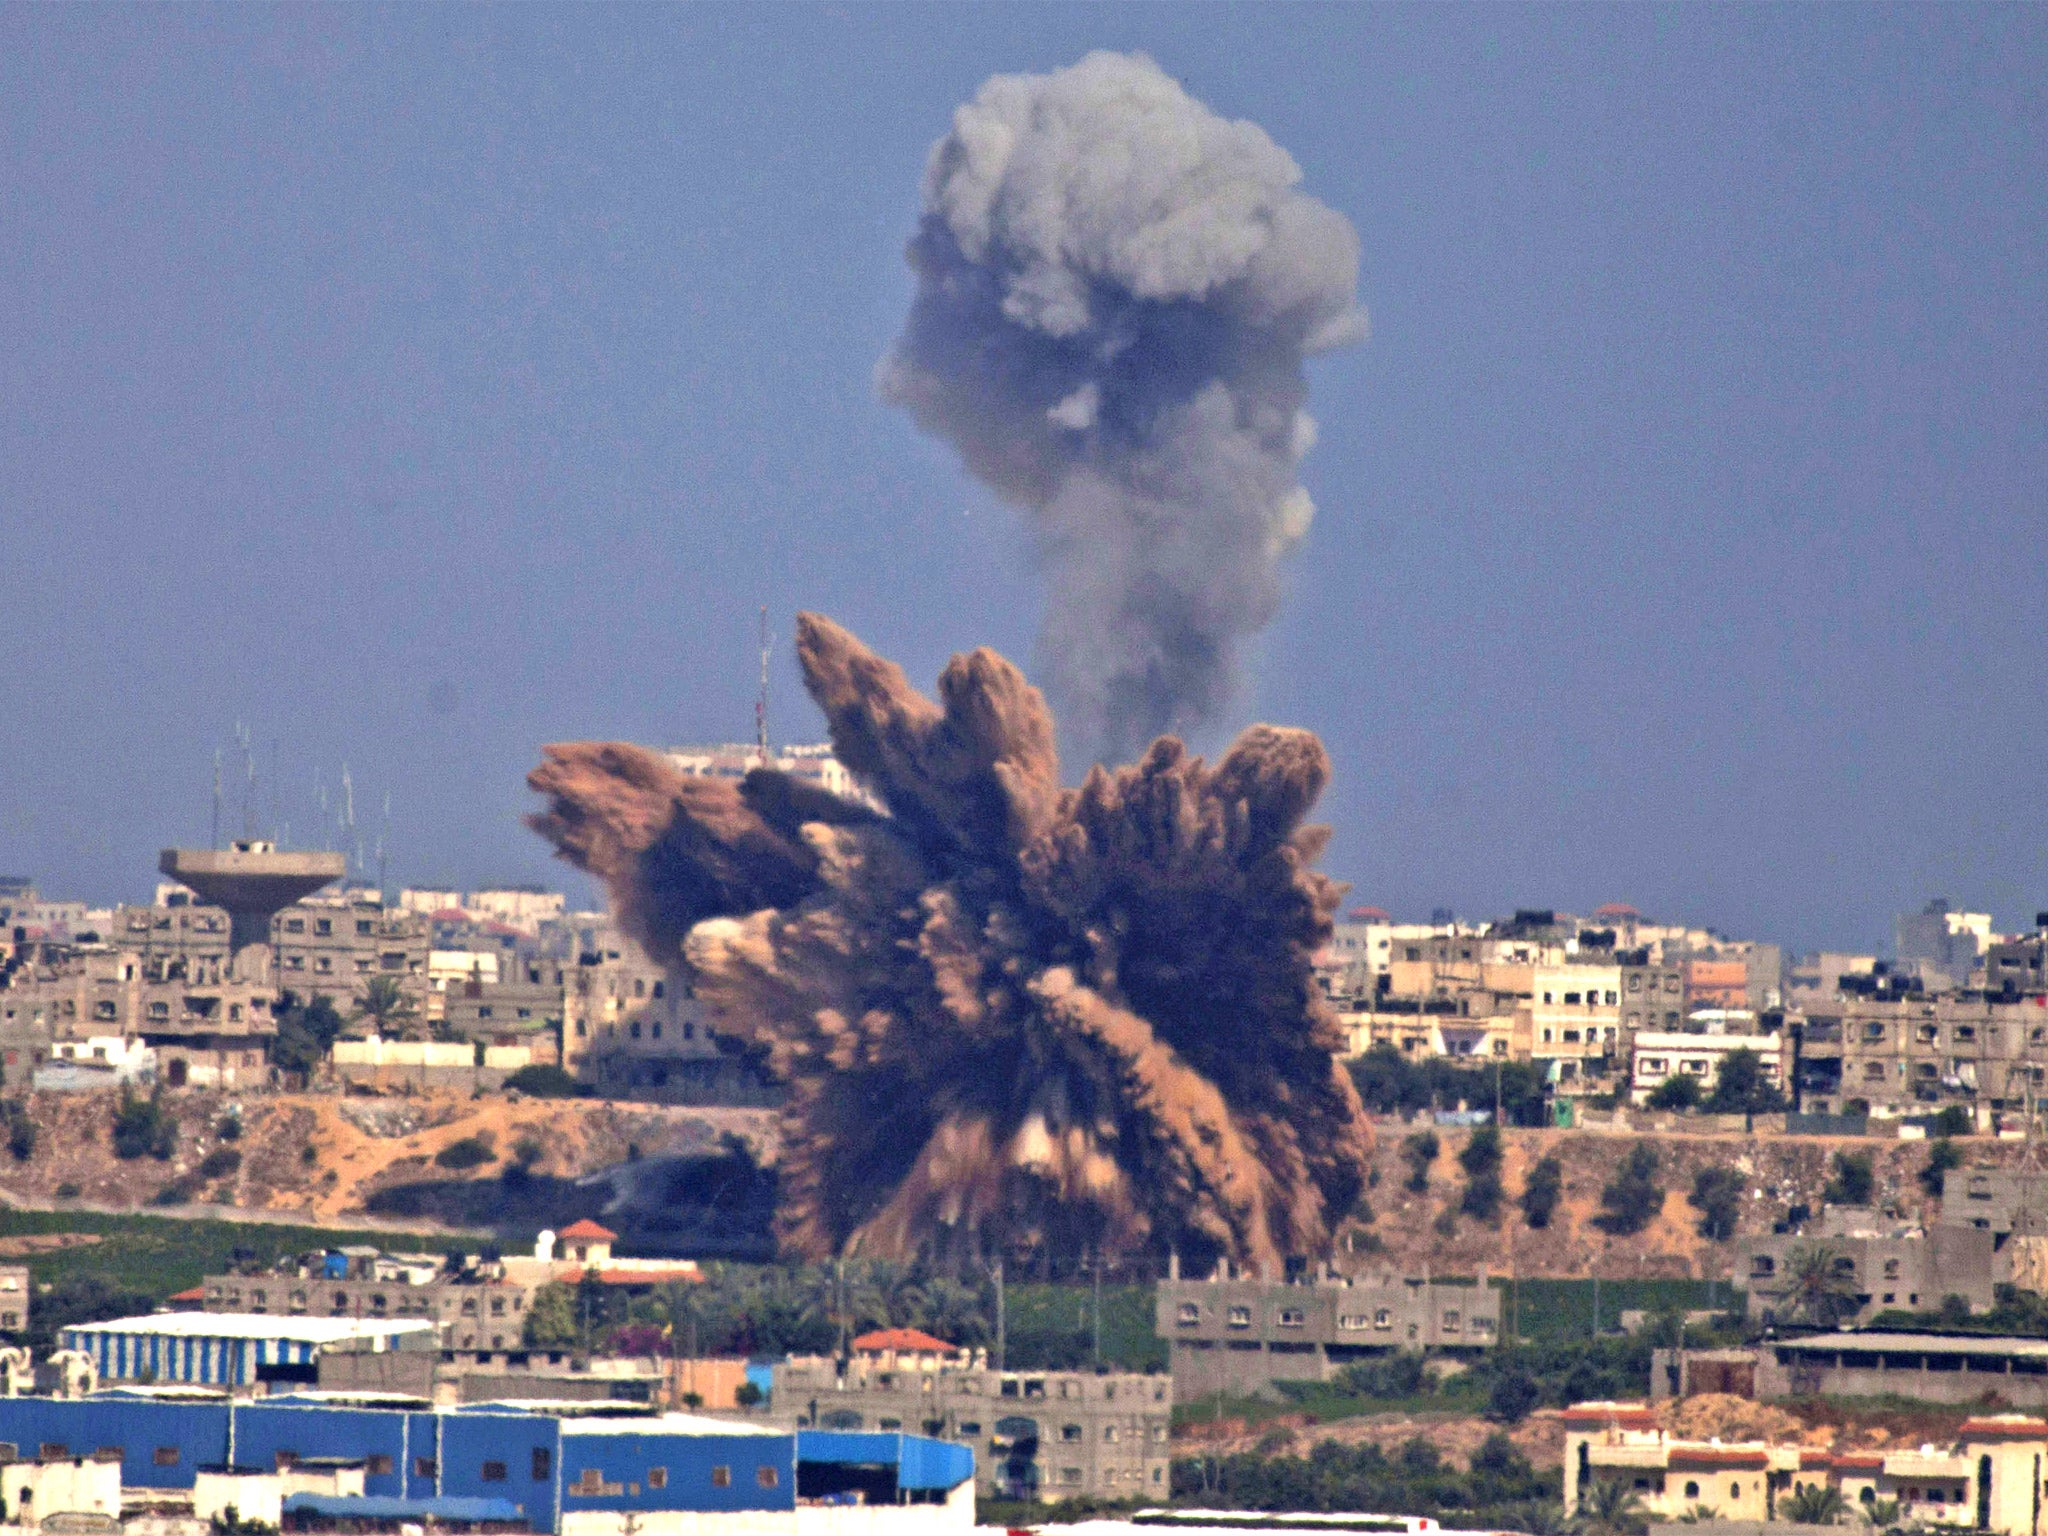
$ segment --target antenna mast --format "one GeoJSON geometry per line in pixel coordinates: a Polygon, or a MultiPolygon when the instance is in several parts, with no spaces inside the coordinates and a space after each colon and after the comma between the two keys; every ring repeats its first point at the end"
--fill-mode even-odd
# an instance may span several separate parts
{"type": "Polygon", "coordinates": [[[213,781],[211,835],[211,848],[218,850],[220,843],[220,828],[223,790],[222,783],[223,754],[220,746],[215,747],[213,757],[213,781]]]}
{"type": "Polygon", "coordinates": [[[764,603],[759,609],[760,661],[759,689],[756,704],[756,745],[761,765],[768,766],[769,757],[767,716],[770,648],[767,623],[767,609],[764,603]]]}

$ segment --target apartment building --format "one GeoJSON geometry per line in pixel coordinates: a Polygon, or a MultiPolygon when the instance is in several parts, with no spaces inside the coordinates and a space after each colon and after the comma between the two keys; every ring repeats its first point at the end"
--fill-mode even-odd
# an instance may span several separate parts
{"type": "Polygon", "coordinates": [[[914,1349],[904,1358],[885,1350],[856,1352],[844,1369],[828,1358],[795,1358],[774,1366],[773,1397],[778,1415],[794,1415],[799,1427],[833,1430],[918,1434],[974,1446],[978,1495],[989,1499],[1053,1501],[1079,1497],[1163,1502],[1169,1494],[1170,1426],[1175,1386],[1168,1376],[1125,1372],[1003,1371],[958,1356],[914,1349]]]}
{"type": "Polygon", "coordinates": [[[427,1255],[408,1260],[359,1251],[333,1254],[321,1262],[292,1264],[272,1273],[208,1276],[202,1283],[201,1310],[214,1313],[382,1319],[424,1319],[435,1323],[445,1349],[496,1350],[519,1347],[534,1288],[508,1280],[451,1272],[427,1255]]]}
{"type": "Polygon", "coordinates": [[[1155,1298],[1155,1332],[1167,1342],[1176,1393],[1186,1402],[1211,1393],[1272,1395],[1277,1381],[1329,1381],[1348,1364],[1399,1351],[1464,1352],[1493,1348],[1499,1337],[1501,1301],[1482,1271],[1477,1283],[1383,1276],[1346,1278],[1328,1274],[1296,1284],[1224,1277],[1160,1282],[1155,1298]]]}
{"type": "Polygon", "coordinates": [[[268,1083],[267,1048],[275,1032],[273,995],[267,983],[232,977],[222,962],[159,953],[149,961],[123,950],[94,948],[69,951],[59,959],[22,968],[0,994],[0,1046],[9,1076],[25,1077],[57,1053],[77,1060],[78,1050],[58,1051],[59,1042],[75,1046],[109,1038],[137,1039],[156,1052],[159,1074],[172,1086],[258,1087],[268,1083]]]}
{"type": "Polygon", "coordinates": [[[1778,1033],[1754,1032],[1754,1016],[1744,1013],[1738,1018],[1751,1021],[1751,1027],[1735,1033],[1646,1030],[1634,1034],[1630,1091],[1633,1101],[1640,1104],[1669,1077],[1692,1078],[1704,1099],[1718,1085],[1722,1063],[1733,1051],[1746,1051],[1758,1057],[1765,1082],[1782,1090],[1784,1083],[1784,1042],[1778,1033]]]}
{"type": "Polygon", "coordinates": [[[312,898],[281,910],[271,922],[277,985],[302,997],[326,994],[343,1007],[360,997],[373,977],[397,979],[412,1008],[424,1014],[428,999],[427,959],[431,943],[431,922],[424,915],[398,908],[386,909],[378,900],[352,892],[337,898],[312,898]]]}
{"type": "Polygon", "coordinates": [[[1832,1113],[1857,1104],[1885,1113],[1926,1110],[1953,1103],[1986,1111],[2017,1110],[2048,1093],[2048,1010],[2037,1000],[2002,1000],[1979,993],[1930,994],[1873,987],[1868,994],[1844,990],[1825,1002],[1811,1003],[1799,1031],[1798,1084],[1803,1109],[1832,1113]]]}
{"type": "Polygon", "coordinates": [[[1620,965],[1590,965],[1536,966],[1533,977],[1531,1007],[1531,1059],[1550,1070],[1561,1094],[1604,1091],[1610,1074],[1626,1069],[1627,1047],[1621,1033],[1623,982],[1620,965]]]}

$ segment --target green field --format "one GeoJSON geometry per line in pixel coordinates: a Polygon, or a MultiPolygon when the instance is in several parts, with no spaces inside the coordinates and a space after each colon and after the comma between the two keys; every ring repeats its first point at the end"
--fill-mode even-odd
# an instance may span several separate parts
{"type": "Polygon", "coordinates": [[[26,1255],[8,1262],[25,1262],[39,1287],[78,1276],[94,1276],[115,1287],[160,1298],[198,1284],[206,1274],[221,1272],[238,1249],[265,1265],[282,1256],[356,1243],[425,1251],[474,1250],[476,1242],[455,1237],[361,1232],[310,1227],[182,1219],[156,1216],[57,1211],[40,1212],[0,1209],[0,1238],[37,1234],[78,1233],[99,1236],[102,1241],[55,1251],[26,1255]]]}
{"type": "MultiPolygon", "coordinates": [[[[1093,1290],[1087,1285],[1020,1284],[1007,1287],[1007,1364],[1013,1368],[1034,1369],[1077,1368],[1093,1364],[1093,1290]]],[[[1126,1370],[1166,1369],[1168,1349],[1153,1333],[1154,1303],[1151,1285],[1105,1284],[1101,1291],[1101,1363],[1126,1370]]]]}
{"type": "MultiPolygon", "coordinates": [[[[1496,1277],[1490,1282],[1503,1293],[1503,1337],[1507,1332],[1511,1307],[1519,1310],[1517,1325],[1520,1337],[1537,1342],[1586,1337],[1593,1333],[1596,1283],[1591,1280],[1524,1279],[1513,1283],[1496,1277]]],[[[1602,1333],[1617,1330],[1622,1310],[1658,1311],[1740,1307],[1743,1294],[1724,1282],[1658,1279],[1601,1279],[1597,1284],[1598,1323],[1602,1333]]]]}

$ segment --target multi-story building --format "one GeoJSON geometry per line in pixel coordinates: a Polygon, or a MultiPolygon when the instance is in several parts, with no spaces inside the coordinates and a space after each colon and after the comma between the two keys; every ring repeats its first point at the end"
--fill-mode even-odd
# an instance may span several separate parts
{"type": "Polygon", "coordinates": [[[987,1498],[1055,1501],[1080,1496],[1162,1502],[1168,1495],[1173,1381],[1161,1374],[997,1370],[910,1330],[893,1330],[858,1341],[865,1344],[843,1369],[829,1358],[796,1358],[774,1367],[773,1398],[778,1415],[793,1415],[800,1427],[829,1430],[919,1434],[974,1447],[978,1494],[987,1498]],[[892,1334],[910,1347],[892,1348],[892,1334]]]}
{"type": "Polygon", "coordinates": [[[607,1097],[671,1103],[762,1104],[776,1102],[776,1091],[740,1059],[720,1050],[687,983],[677,983],[630,941],[611,931],[596,950],[582,952],[573,966],[564,968],[566,989],[563,1036],[563,1065],[607,1097]]]}
{"type": "Polygon", "coordinates": [[[1996,1241],[1989,1229],[1946,1223],[1920,1229],[1881,1221],[1867,1208],[1829,1208],[1806,1232],[1750,1237],[1736,1244],[1733,1273],[1747,1288],[1747,1315],[1766,1322],[1867,1323],[1885,1311],[1932,1311],[1950,1296],[1962,1296],[1974,1314],[1992,1308],[1997,1274],[1996,1241]],[[1829,1316],[1815,1317],[1808,1267],[1825,1261],[1831,1280],[1829,1316]]]}
{"type": "Polygon", "coordinates": [[[1627,1050],[1621,1035],[1623,982],[1620,965],[1591,965],[1540,966],[1534,970],[1531,1006],[1531,1053],[1536,1064],[1550,1068],[1561,1093],[1571,1094],[1602,1091],[1611,1073],[1626,1070],[1627,1050]]]}
{"type": "MultiPolygon", "coordinates": [[[[1993,999],[1981,993],[1929,994],[1872,985],[1868,992],[1842,990],[1829,1000],[1810,1003],[1798,1032],[1797,1084],[1803,1109],[1824,1112],[1860,1105],[1884,1115],[1958,1104],[1987,1116],[2001,1110],[2021,1110],[2048,1092],[2048,1011],[2030,1002],[1993,999]]],[[[1872,983],[1893,979],[1880,973],[1872,983]]]]}
{"type": "Polygon", "coordinates": [[[1993,940],[1991,915],[1953,911],[1946,900],[1930,901],[1919,914],[1902,914],[1895,920],[1895,946],[1902,967],[1946,988],[1963,988],[1971,984],[1984,952],[1993,940]]]}
{"type": "Polygon", "coordinates": [[[1683,963],[1683,986],[1688,1012],[1707,1010],[1732,1011],[1746,1008],[1749,998],[1749,970],[1745,959],[1717,955],[1688,957],[1683,963]]]}
{"type": "Polygon", "coordinates": [[[1227,1278],[1162,1281],[1156,1293],[1155,1331],[1168,1343],[1176,1394],[1185,1402],[1213,1393],[1272,1393],[1278,1381],[1328,1381],[1349,1364],[1399,1351],[1464,1352],[1493,1348],[1499,1337],[1501,1300],[1482,1272],[1476,1284],[1389,1276],[1350,1279],[1329,1275],[1296,1284],[1227,1278]]]}
{"type": "Polygon", "coordinates": [[[533,1287],[479,1273],[452,1273],[433,1256],[388,1257],[371,1249],[349,1250],[293,1261],[269,1273],[215,1275],[202,1281],[204,1312],[288,1317],[425,1319],[436,1324],[442,1348],[468,1350],[518,1348],[533,1287]]]}
{"type": "Polygon", "coordinates": [[[311,898],[279,911],[272,923],[277,985],[300,996],[329,995],[340,1007],[362,996],[373,977],[397,979],[412,1009],[424,1014],[428,999],[427,959],[431,940],[431,922],[419,913],[384,908],[378,900],[352,892],[336,898],[311,898]]]}
{"type": "Polygon", "coordinates": [[[1686,1009],[1684,968],[1675,964],[1652,963],[1645,951],[1617,952],[1620,979],[1622,1040],[1632,1040],[1640,1030],[1676,1030],[1682,1027],[1686,1009]]]}
{"type": "Polygon", "coordinates": [[[1983,955],[1984,988],[1989,993],[2010,996],[2041,996],[2048,993],[2048,913],[2037,914],[2035,933],[2002,939],[1990,945],[1983,955]]]}
{"type": "Polygon", "coordinates": [[[32,1290],[29,1268],[24,1265],[0,1265],[0,1333],[24,1333],[29,1327],[32,1290]]]}

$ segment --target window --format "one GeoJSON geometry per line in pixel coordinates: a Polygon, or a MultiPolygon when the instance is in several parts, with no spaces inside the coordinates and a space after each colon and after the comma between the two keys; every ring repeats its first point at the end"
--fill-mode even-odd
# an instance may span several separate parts
{"type": "Polygon", "coordinates": [[[305,930],[304,919],[293,918],[285,921],[284,928],[287,933],[302,934],[305,930]]]}
{"type": "Polygon", "coordinates": [[[1104,1440],[1108,1443],[1117,1443],[1119,1436],[1117,1426],[1112,1424],[1105,1427],[1104,1434],[1104,1440]]]}
{"type": "Polygon", "coordinates": [[[1390,1309],[1380,1308],[1375,1313],[1373,1327],[1378,1330],[1386,1330],[1392,1328],[1392,1315],[1390,1309]]]}
{"type": "Polygon", "coordinates": [[[367,1470],[370,1475],[387,1475],[393,1472],[393,1458],[387,1454],[373,1454],[368,1459],[367,1470]]]}
{"type": "Polygon", "coordinates": [[[437,1476],[438,1472],[437,1460],[429,1456],[415,1457],[413,1465],[415,1477],[422,1479],[431,1479],[437,1476]]]}
{"type": "Polygon", "coordinates": [[[1177,1309],[1177,1322],[1179,1326],[1194,1326],[1200,1323],[1200,1305],[1192,1302],[1182,1302],[1177,1309]]]}
{"type": "Polygon", "coordinates": [[[1688,1481],[1684,1488],[1684,1497],[1691,1499],[1697,1499],[1699,1495],[1699,1484],[1695,1481],[1688,1481]]]}
{"type": "Polygon", "coordinates": [[[355,925],[356,934],[360,936],[370,936],[373,931],[373,924],[368,920],[358,919],[355,925]]]}
{"type": "Polygon", "coordinates": [[[667,1487],[668,1475],[666,1467],[649,1467],[646,1476],[646,1485],[651,1490],[658,1490],[667,1487]]]}
{"type": "Polygon", "coordinates": [[[1229,1307],[1227,1322],[1229,1326],[1235,1328],[1248,1328],[1251,1323],[1251,1312],[1249,1306],[1239,1306],[1229,1307]]]}
{"type": "Polygon", "coordinates": [[[160,1467],[169,1467],[178,1465],[180,1461],[180,1452],[177,1446],[158,1446],[153,1451],[153,1464],[160,1467]]]}
{"type": "Polygon", "coordinates": [[[1083,1429],[1081,1425],[1075,1424],[1067,1424],[1062,1427],[1061,1434],[1062,1441],[1070,1443],[1078,1442],[1083,1439],[1083,1429]]]}
{"type": "Polygon", "coordinates": [[[711,1483],[714,1488],[729,1488],[731,1484],[730,1466],[716,1465],[711,1468],[711,1483]]]}
{"type": "Polygon", "coordinates": [[[316,919],[314,932],[318,935],[332,935],[332,924],[330,919],[316,919]]]}
{"type": "Polygon", "coordinates": [[[1443,1313],[1442,1329],[1446,1332],[1456,1332],[1460,1330],[1461,1319],[1458,1311],[1450,1310],[1443,1313]]]}
{"type": "Polygon", "coordinates": [[[958,1425],[957,1431],[960,1436],[979,1436],[983,1430],[979,1421],[961,1420],[958,1425]]]}
{"type": "Polygon", "coordinates": [[[763,1488],[774,1488],[778,1485],[779,1479],[778,1469],[771,1465],[759,1465],[757,1469],[756,1477],[758,1485],[763,1488]]]}
{"type": "Polygon", "coordinates": [[[497,1460],[487,1460],[482,1463],[481,1478],[483,1482],[503,1482],[507,1480],[508,1474],[507,1463],[497,1460]]]}
{"type": "Polygon", "coordinates": [[[1305,1313],[1299,1309],[1286,1308],[1281,1310],[1278,1317],[1279,1326],[1289,1328],[1300,1328],[1305,1326],[1305,1313]]]}
{"type": "Polygon", "coordinates": [[[1739,1499],[1741,1495],[1740,1483],[1732,1481],[1730,1485],[1730,1491],[1729,1495],[1731,1499],[1739,1499]]]}

